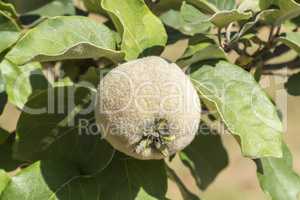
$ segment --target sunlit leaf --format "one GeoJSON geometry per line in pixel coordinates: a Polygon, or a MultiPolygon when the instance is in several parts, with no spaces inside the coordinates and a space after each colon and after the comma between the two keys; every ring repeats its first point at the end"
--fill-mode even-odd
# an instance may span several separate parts
{"type": "Polygon", "coordinates": [[[18,65],[22,65],[31,61],[48,61],[68,59],[74,59],[93,58],[106,57],[111,59],[116,62],[122,60],[123,54],[115,50],[116,46],[116,42],[113,34],[107,27],[92,20],[86,17],[72,16],[65,16],[63,17],[56,17],[45,21],[33,29],[29,31],[20,39],[16,45],[6,56],[6,58],[18,65]]]}
{"type": "Polygon", "coordinates": [[[5,59],[0,64],[0,70],[2,74],[3,79],[5,82],[5,87],[9,102],[17,106],[17,107],[22,108],[33,91],[41,89],[47,88],[48,83],[43,74],[41,70],[41,65],[38,63],[30,63],[26,65],[22,66],[17,66],[9,61],[5,59]]]}
{"type": "Polygon", "coordinates": [[[221,61],[214,67],[206,65],[201,67],[190,75],[199,93],[206,99],[214,103],[222,119],[231,133],[235,135],[239,136],[243,155],[254,158],[265,157],[282,157],[282,151],[281,149],[283,128],[274,106],[262,89],[254,79],[252,75],[238,66],[223,61],[221,61]]]}
{"type": "Polygon", "coordinates": [[[10,177],[9,176],[4,170],[0,170],[0,197],[2,193],[3,192],[10,181],[10,177]]]}
{"type": "Polygon", "coordinates": [[[263,158],[259,160],[256,160],[257,168],[257,173],[260,184],[265,193],[273,199],[271,200],[299,200],[300,194],[300,176],[294,172],[293,167],[293,161],[292,156],[286,144],[283,144],[283,158],[263,158]]]}
{"type": "Polygon", "coordinates": [[[134,59],[138,57],[146,50],[156,47],[160,48],[165,46],[167,40],[167,36],[166,32],[162,23],[149,9],[145,4],[143,0],[130,0],[132,1],[116,0],[113,1],[109,0],[102,0],[102,7],[108,12],[116,27],[118,32],[122,34],[122,41],[121,48],[126,54],[126,60],[130,60],[134,59]]]}
{"type": "Polygon", "coordinates": [[[220,28],[222,28],[228,25],[233,22],[248,19],[252,16],[251,12],[246,12],[237,9],[236,1],[234,0],[189,0],[186,2],[188,2],[195,6],[201,11],[206,14],[210,15],[210,17],[209,21],[213,23],[215,25],[220,28]]]}
{"type": "Polygon", "coordinates": [[[285,21],[286,20],[292,19],[300,15],[300,3],[298,3],[294,0],[260,0],[259,4],[261,9],[264,10],[272,8],[276,9],[273,11],[275,12],[269,13],[266,17],[265,15],[265,19],[268,23],[278,25],[285,21]]]}
{"type": "Polygon", "coordinates": [[[214,14],[209,20],[211,22],[218,27],[222,28],[228,26],[230,23],[243,20],[246,20],[252,17],[252,13],[250,12],[241,12],[237,10],[232,10],[228,11],[221,11],[214,14]]]}

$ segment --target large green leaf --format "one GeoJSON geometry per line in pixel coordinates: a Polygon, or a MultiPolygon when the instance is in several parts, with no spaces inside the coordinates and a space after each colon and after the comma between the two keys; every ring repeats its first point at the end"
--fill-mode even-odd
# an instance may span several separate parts
{"type": "Polygon", "coordinates": [[[161,15],[160,17],[164,23],[168,26],[180,31],[181,33],[192,36],[199,33],[204,33],[208,31],[211,26],[211,24],[208,20],[208,16],[207,16],[202,13],[197,9],[191,5],[184,3],[183,3],[180,11],[172,10],[169,11],[161,15]]]}
{"type": "Polygon", "coordinates": [[[264,158],[256,161],[257,166],[258,168],[257,173],[260,184],[265,193],[269,195],[273,200],[299,200],[300,194],[300,176],[293,171],[293,161],[292,156],[286,144],[283,144],[283,158],[264,158]]]}
{"type": "Polygon", "coordinates": [[[300,32],[288,32],[290,33],[286,33],[286,35],[280,38],[281,43],[282,42],[300,54],[300,32]]]}
{"type": "Polygon", "coordinates": [[[210,129],[206,124],[202,123],[201,122],[200,127],[198,134],[194,140],[191,145],[190,145],[180,153],[180,157],[183,162],[190,170],[192,174],[195,179],[197,184],[200,189],[204,190],[213,182],[216,177],[220,172],[222,170],[228,165],[228,157],[227,153],[222,144],[220,136],[215,131],[210,129]]]}
{"type": "Polygon", "coordinates": [[[3,13],[0,9],[0,36],[1,40],[0,45],[0,53],[2,53],[2,52],[10,47],[16,42],[20,35],[20,30],[18,26],[14,21],[14,19],[10,17],[4,12],[3,13]]]}
{"type": "Polygon", "coordinates": [[[296,96],[300,96],[300,73],[296,73],[289,77],[289,78],[286,84],[285,83],[285,87],[287,91],[290,95],[296,96]]]}
{"type": "Polygon", "coordinates": [[[97,129],[94,119],[94,97],[90,89],[79,86],[71,86],[67,87],[56,87],[34,93],[29,97],[29,101],[26,103],[25,108],[21,115],[17,125],[17,138],[14,155],[18,159],[35,161],[42,159],[56,159],[67,160],[78,165],[82,172],[89,174],[94,173],[104,168],[110,161],[114,153],[114,149],[105,141],[101,137],[100,133],[97,129]]]}
{"type": "Polygon", "coordinates": [[[0,70],[2,74],[3,79],[5,82],[6,92],[8,96],[8,100],[13,104],[20,108],[22,108],[33,91],[41,89],[47,88],[48,84],[41,70],[41,65],[38,63],[30,63],[26,65],[22,66],[17,66],[9,61],[5,59],[0,64],[0,70]]]}
{"type": "Polygon", "coordinates": [[[140,56],[144,51],[154,47],[164,47],[167,41],[167,36],[166,32],[162,23],[148,8],[145,4],[143,0],[131,0],[127,1],[121,0],[102,0],[102,7],[107,10],[115,25],[119,33],[122,33],[122,41],[121,48],[126,54],[126,60],[131,60],[136,58],[140,56]]]}
{"type": "Polygon", "coordinates": [[[0,198],[2,193],[3,192],[10,181],[10,177],[6,173],[4,170],[0,170],[0,198]]]}
{"type": "Polygon", "coordinates": [[[49,19],[45,21],[26,33],[18,42],[14,48],[5,57],[18,65],[22,65],[31,61],[48,61],[68,59],[75,59],[92,58],[107,57],[117,62],[123,60],[123,54],[115,50],[116,46],[116,43],[114,35],[107,27],[92,20],[86,17],[72,16],[63,16],[49,19]]]}
{"type": "Polygon", "coordinates": [[[114,158],[110,165],[104,171],[93,177],[80,177],[78,171],[73,167],[61,162],[46,161],[38,162],[24,170],[16,176],[12,178],[12,180],[4,192],[1,200],[38,199],[54,199],[65,200],[86,199],[113,200],[117,199],[128,200],[158,200],[165,199],[165,195],[167,188],[167,180],[163,161],[142,161],[122,156],[118,154],[114,158]]]}
{"type": "Polygon", "coordinates": [[[215,67],[205,65],[191,74],[191,78],[199,93],[206,99],[214,103],[222,119],[231,133],[238,136],[240,140],[243,154],[252,158],[267,157],[282,157],[282,152],[281,148],[282,140],[282,133],[283,129],[275,107],[259,85],[254,79],[252,75],[238,66],[228,63],[224,61],[220,61],[215,67]]]}
{"type": "Polygon", "coordinates": [[[8,2],[14,4],[18,12],[24,15],[38,15],[47,17],[51,17],[68,14],[69,15],[74,15],[75,13],[75,8],[72,0],[32,0],[28,1],[20,0],[5,0],[8,2]]]}
{"type": "Polygon", "coordinates": [[[277,25],[281,24],[283,21],[291,19],[296,17],[300,15],[300,3],[298,3],[294,0],[260,0],[259,4],[261,9],[265,10],[266,9],[275,8],[273,7],[278,8],[271,13],[268,14],[270,15],[265,16],[265,20],[269,23],[277,25]]]}

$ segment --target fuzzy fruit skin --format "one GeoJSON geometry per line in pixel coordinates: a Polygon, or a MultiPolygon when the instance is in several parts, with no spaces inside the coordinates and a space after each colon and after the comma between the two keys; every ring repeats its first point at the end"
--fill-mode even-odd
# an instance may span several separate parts
{"type": "Polygon", "coordinates": [[[96,108],[96,120],[101,129],[101,131],[106,140],[116,149],[128,155],[138,159],[162,159],[166,157],[163,154],[152,148],[146,152],[136,152],[136,145],[142,138],[147,122],[152,122],[158,118],[166,119],[168,122],[170,134],[176,138],[167,144],[169,156],[183,149],[192,142],[198,129],[200,118],[201,108],[199,98],[188,76],[175,64],[171,64],[159,57],[152,56],[128,62],[117,67],[112,70],[101,80],[98,88],[98,92],[96,108]]]}

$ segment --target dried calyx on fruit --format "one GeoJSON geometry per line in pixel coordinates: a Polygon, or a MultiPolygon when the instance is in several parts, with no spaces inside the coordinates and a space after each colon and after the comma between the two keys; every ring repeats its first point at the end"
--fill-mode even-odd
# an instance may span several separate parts
{"type": "Polygon", "coordinates": [[[201,109],[199,98],[188,76],[174,63],[170,63],[159,57],[147,57],[137,60],[128,62],[117,67],[109,72],[100,82],[98,92],[96,115],[97,122],[105,139],[116,149],[126,154],[139,159],[162,159],[181,150],[191,143],[194,138],[199,126],[201,109]]]}

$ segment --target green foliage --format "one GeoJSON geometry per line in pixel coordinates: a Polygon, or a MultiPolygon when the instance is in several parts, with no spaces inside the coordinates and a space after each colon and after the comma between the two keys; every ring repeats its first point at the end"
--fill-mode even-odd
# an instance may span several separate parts
{"type": "Polygon", "coordinates": [[[68,14],[69,15],[74,15],[75,13],[75,8],[73,4],[72,0],[34,0],[26,1],[26,2],[22,0],[4,0],[9,3],[13,4],[18,12],[23,15],[37,15],[45,17],[51,17],[68,14]]]}
{"type": "Polygon", "coordinates": [[[286,87],[287,91],[290,95],[299,96],[300,96],[300,87],[299,89],[300,81],[300,73],[297,73],[295,74],[290,77],[289,78],[286,84],[285,85],[285,89],[286,87]]]}
{"type": "Polygon", "coordinates": [[[16,45],[6,56],[7,59],[18,65],[22,65],[32,61],[48,61],[68,59],[77,59],[92,58],[107,57],[117,62],[122,60],[122,53],[115,51],[116,47],[116,42],[113,33],[105,26],[97,23],[85,17],[73,16],[68,17],[56,17],[45,21],[33,29],[27,32],[19,41],[16,45]]]}
{"type": "Polygon", "coordinates": [[[172,180],[178,187],[184,200],[201,200],[200,196],[192,192],[187,184],[179,178],[176,171],[162,160],[137,160],[115,151],[102,137],[100,129],[95,124],[94,114],[95,92],[100,79],[116,66],[127,61],[150,55],[161,55],[167,45],[175,41],[186,41],[187,45],[176,62],[191,78],[202,102],[203,117],[200,125],[199,134],[189,146],[178,154],[181,161],[181,167],[186,167],[191,173],[199,189],[206,190],[228,163],[228,155],[222,144],[220,133],[212,126],[217,123],[224,123],[229,132],[233,134],[240,146],[243,156],[254,158],[257,166],[258,180],[263,191],[273,200],[297,200],[300,195],[300,179],[292,167],[292,156],[282,136],[283,130],[275,103],[265,93],[259,83],[260,78],[266,74],[273,75],[284,69],[295,69],[296,73],[291,75],[285,85],[287,92],[292,95],[299,96],[300,38],[299,28],[300,10],[300,1],[296,0],[148,0],[85,0],[78,1],[66,0],[0,0],[0,115],[6,111],[5,107],[8,102],[17,107],[21,113],[15,128],[11,133],[0,127],[0,200],[16,200],[23,199],[42,200],[47,199],[154,200],[167,199],[168,179],[172,180]],[[285,54],[292,49],[297,55],[282,62],[271,62],[274,58],[285,54]],[[261,32],[266,29],[269,33],[268,37],[262,37],[261,32]],[[81,10],[84,4],[87,11],[81,10]],[[92,11],[94,16],[87,15],[92,11]]]}
{"type": "Polygon", "coordinates": [[[191,77],[194,84],[201,96],[214,103],[224,122],[231,133],[240,136],[241,144],[243,154],[252,158],[267,157],[282,157],[281,146],[282,133],[283,129],[275,108],[271,102],[250,74],[239,67],[223,61],[221,61],[214,67],[206,65],[203,66],[198,70],[192,73],[191,77]]]}
{"type": "Polygon", "coordinates": [[[0,197],[2,193],[5,189],[10,180],[10,177],[8,176],[9,175],[4,172],[6,171],[0,170],[0,197]]]}
{"type": "Polygon", "coordinates": [[[9,61],[5,59],[0,63],[0,68],[4,82],[5,82],[6,92],[8,96],[8,100],[13,104],[20,108],[22,108],[27,101],[29,97],[34,90],[38,90],[40,89],[47,88],[47,82],[44,76],[42,75],[41,66],[39,63],[30,63],[20,67],[9,61]]]}
{"type": "Polygon", "coordinates": [[[300,33],[296,32],[292,32],[288,33],[284,36],[280,38],[280,41],[287,45],[288,46],[292,49],[299,53],[300,53],[300,33]]]}
{"type": "Polygon", "coordinates": [[[164,171],[164,165],[163,161],[140,161],[128,158],[118,153],[112,161],[111,165],[95,176],[91,177],[86,177],[80,176],[80,172],[73,165],[62,162],[52,161],[42,161],[34,164],[24,170],[13,178],[3,193],[0,199],[7,200],[14,200],[27,198],[34,199],[64,199],[68,198],[75,199],[95,199],[112,200],[117,198],[121,198],[125,200],[142,199],[147,199],[152,200],[159,199],[163,199],[166,192],[166,174],[164,171]],[[39,188],[37,191],[35,188],[39,188]]]}
{"type": "Polygon", "coordinates": [[[227,166],[228,162],[228,156],[222,144],[221,139],[217,132],[209,128],[205,123],[200,123],[201,128],[200,131],[191,145],[190,145],[180,153],[180,157],[183,163],[188,167],[195,178],[197,184],[200,189],[205,190],[214,180],[219,173],[221,171],[227,166]]]}
{"type": "Polygon", "coordinates": [[[184,3],[183,3],[181,8],[180,11],[172,10],[169,11],[161,15],[160,17],[164,24],[165,24],[170,27],[180,31],[181,33],[192,36],[199,33],[204,33],[208,32],[208,31],[211,26],[211,24],[208,20],[208,16],[207,16],[191,5],[184,3]]]}
{"type": "Polygon", "coordinates": [[[274,11],[270,13],[265,18],[265,20],[269,23],[278,25],[285,21],[296,17],[300,15],[300,4],[298,3],[294,0],[260,0],[259,4],[261,9],[263,10],[267,9],[274,8],[274,11]]]}
{"type": "Polygon", "coordinates": [[[0,47],[0,53],[1,53],[15,43],[19,37],[20,33],[20,30],[18,26],[12,18],[4,12],[0,10],[0,36],[1,40],[0,47]]]}
{"type": "Polygon", "coordinates": [[[125,55],[126,60],[130,60],[134,59],[138,57],[146,50],[153,47],[162,47],[166,44],[167,40],[167,36],[164,28],[161,22],[148,8],[145,4],[143,0],[133,0],[126,2],[122,0],[117,0],[113,1],[107,0],[102,0],[102,6],[108,13],[113,21],[115,26],[120,33],[122,33],[122,39],[121,50],[125,52],[126,56],[125,55]],[[130,12],[127,11],[130,10],[130,12]]]}
{"type": "Polygon", "coordinates": [[[283,146],[283,158],[263,158],[256,161],[257,167],[257,173],[261,186],[266,193],[274,200],[283,200],[281,199],[297,200],[299,199],[300,191],[300,176],[296,174],[293,170],[293,162],[292,155],[285,143],[283,146]]]}

